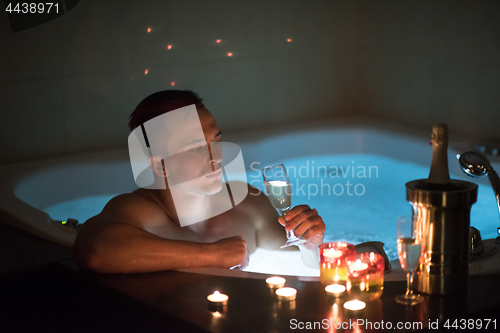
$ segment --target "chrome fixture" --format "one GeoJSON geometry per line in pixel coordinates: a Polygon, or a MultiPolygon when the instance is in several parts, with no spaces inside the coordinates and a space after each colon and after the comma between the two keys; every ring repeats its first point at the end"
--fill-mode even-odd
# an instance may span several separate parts
{"type": "Polygon", "coordinates": [[[481,237],[480,232],[477,228],[471,226],[470,231],[470,256],[480,255],[480,254],[484,253],[485,248],[481,237]]]}
{"type": "Polygon", "coordinates": [[[426,179],[418,179],[406,183],[406,198],[412,207],[412,215],[418,223],[423,223],[424,249],[423,259],[416,271],[416,288],[419,292],[434,295],[445,295],[458,294],[467,292],[469,264],[470,242],[471,238],[470,231],[470,212],[472,205],[476,202],[478,185],[474,183],[460,180],[452,179],[445,189],[436,188],[426,179]]]}
{"type": "MultiPolygon", "coordinates": [[[[457,154],[457,158],[462,169],[467,175],[474,177],[482,177],[488,175],[491,184],[497,201],[497,207],[500,215],[500,179],[498,175],[491,165],[489,161],[485,156],[480,153],[471,151],[461,154],[457,154]]],[[[497,234],[496,243],[500,243],[500,226],[497,230],[497,234]]]]}
{"type": "Polygon", "coordinates": [[[474,227],[470,227],[470,244],[469,263],[470,263],[488,258],[498,253],[498,249],[494,246],[485,246],[480,234],[480,231],[474,227]]]}

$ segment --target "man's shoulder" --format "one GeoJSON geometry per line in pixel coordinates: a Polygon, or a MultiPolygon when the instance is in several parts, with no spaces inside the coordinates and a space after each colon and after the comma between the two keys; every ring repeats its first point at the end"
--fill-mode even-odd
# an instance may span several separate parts
{"type": "Polygon", "coordinates": [[[149,206],[157,206],[159,205],[142,193],[138,191],[133,191],[135,192],[121,194],[114,197],[107,203],[103,211],[108,210],[138,209],[138,207],[149,206]]]}
{"type": "Polygon", "coordinates": [[[266,195],[265,193],[258,188],[253,186],[247,183],[248,187],[248,194],[247,198],[252,202],[260,204],[270,204],[269,200],[266,195]]]}
{"type": "Polygon", "coordinates": [[[165,219],[166,215],[157,202],[143,192],[143,190],[138,190],[133,192],[118,195],[112,198],[106,205],[100,215],[110,218],[136,224],[142,221],[149,221],[161,219],[165,219]]]}
{"type": "Polygon", "coordinates": [[[254,211],[265,210],[267,209],[274,210],[269,201],[266,195],[259,189],[249,184],[245,183],[245,187],[247,185],[248,193],[244,200],[238,205],[235,207],[237,208],[254,211]]]}

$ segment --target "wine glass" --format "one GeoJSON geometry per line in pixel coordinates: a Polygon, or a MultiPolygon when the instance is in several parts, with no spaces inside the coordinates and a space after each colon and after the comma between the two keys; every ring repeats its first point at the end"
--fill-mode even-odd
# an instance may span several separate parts
{"type": "Polygon", "coordinates": [[[399,259],[401,266],[407,273],[407,289],[406,294],[396,296],[396,302],[407,305],[414,305],[420,303],[425,299],[421,296],[413,293],[413,281],[415,269],[419,263],[422,253],[423,248],[422,244],[423,240],[422,224],[417,219],[410,216],[403,216],[398,218],[397,229],[397,246],[399,259]]]}
{"type": "MultiPolygon", "coordinates": [[[[277,165],[269,166],[262,169],[265,187],[267,195],[272,205],[277,209],[281,216],[284,216],[290,210],[292,201],[292,194],[290,182],[283,164],[279,164],[277,165]]],[[[298,237],[291,231],[286,230],[287,242],[280,247],[282,248],[294,245],[299,245],[305,243],[306,241],[299,237],[298,237]]]]}

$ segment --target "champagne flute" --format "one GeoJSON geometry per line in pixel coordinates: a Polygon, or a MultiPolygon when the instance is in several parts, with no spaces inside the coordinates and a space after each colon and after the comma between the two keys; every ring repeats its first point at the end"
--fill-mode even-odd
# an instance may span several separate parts
{"type": "MultiPolygon", "coordinates": [[[[262,169],[265,187],[267,195],[270,200],[272,205],[277,209],[281,216],[284,216],[290,210],[292,201],[292,194],[290,182],[283,164],[273,165],[262,169]]],[[[286,230],[287,242],[280,247],[282,248],[294,245],[299,245],[305,243],[306,241],[299,237],[295,236],[294,232],[286,230]]]]}
{"type": "Polygon", "coordinates": [[[399,259],[401,266],[407,273],[407,290],[405,294],[396,296],[396,302],[407,305],[414,305],[420,303],[425,299],[421,296],[413,293],[413,280],[415,270],[419,263],[422,253],[423,248],[422,245],[423,239],[422,224],[416,219],[410,216],[403,216],[398,218],[397,231],[397,246],[399,259]]]}

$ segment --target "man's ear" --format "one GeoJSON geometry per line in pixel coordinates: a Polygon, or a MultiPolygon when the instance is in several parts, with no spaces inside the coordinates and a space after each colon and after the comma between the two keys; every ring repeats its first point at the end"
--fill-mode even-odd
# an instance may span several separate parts
{"type": "Polygon", "coordinates": [[[148,162],[153,172],[158,176],[166,178],[168,175],[168,173],[165,168],[164,165],[163,159],[160,158],[156,156],[154,156],[148,158],[148,162]]]}

